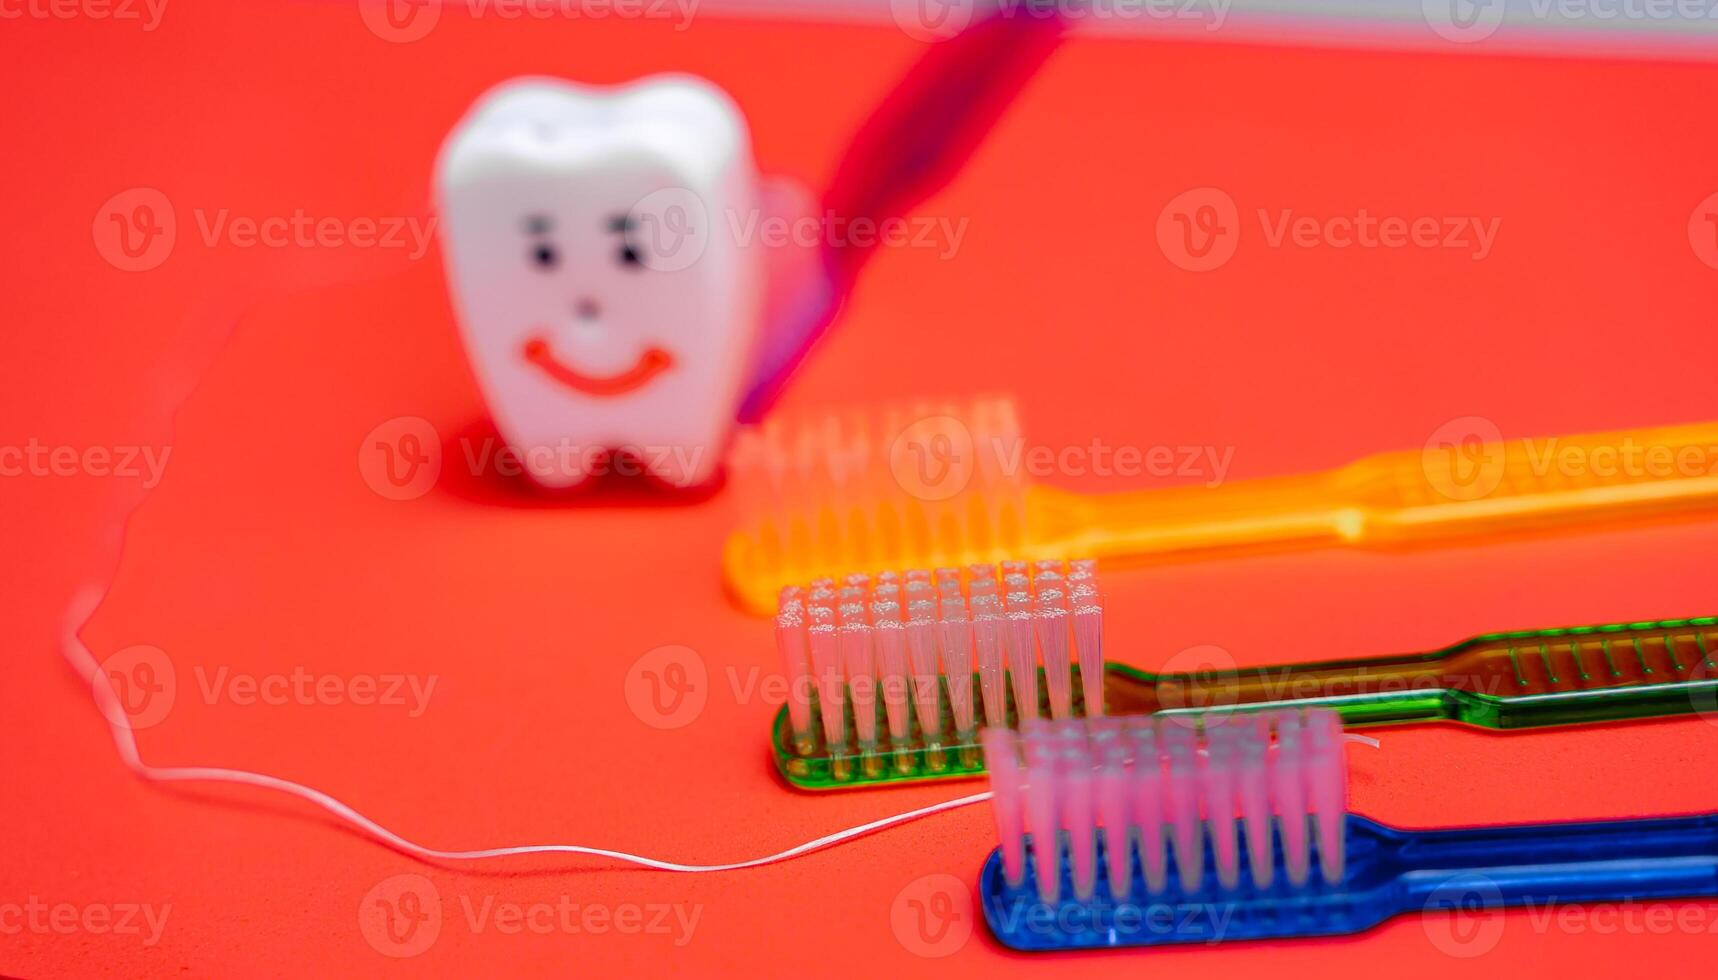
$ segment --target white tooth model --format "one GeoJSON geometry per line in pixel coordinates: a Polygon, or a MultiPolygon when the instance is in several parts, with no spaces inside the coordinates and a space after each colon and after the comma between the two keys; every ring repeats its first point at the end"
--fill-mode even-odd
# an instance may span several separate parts
{"type": "Polygon", "coordinates": [[[467,351],[498,430],[537,484],[557,489],[581,483],[608,449],[627,449],[655,479],[681,487],[703,483],[714,473],[732,425],[757,326],[762,269],[755,249],[733,232],[756,207],[757,181],[744,119],[727,95],[700,78],[666,74],[615,87],[593,87],[546,79],[511,80],[485,95],[446,139],[437,162],[437,196],[445,264],[467,351]]]}

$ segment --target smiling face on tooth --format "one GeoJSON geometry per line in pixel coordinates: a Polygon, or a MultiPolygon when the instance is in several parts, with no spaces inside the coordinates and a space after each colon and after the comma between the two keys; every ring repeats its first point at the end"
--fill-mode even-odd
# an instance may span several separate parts
{"type": "Polygon", "coordinates": [[[511,82],[482,99],[444,144],[436,175],[444,256],[466,346],[497,427],[539,483],[557,488],[581,482],[593,448],[629,448],[658,477],[684,486],[701,482],[712,474],[730,426],[754,335],[759,272],[756,257],[730,234],[728,216],[752,209],[756,181],[742,119],[724,95],[700,80],[671,75],[610,89],[539,80],[511,82]]]}

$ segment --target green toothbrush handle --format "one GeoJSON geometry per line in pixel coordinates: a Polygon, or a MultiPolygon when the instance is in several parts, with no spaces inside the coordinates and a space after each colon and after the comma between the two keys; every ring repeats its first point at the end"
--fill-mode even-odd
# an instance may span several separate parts
{"type": "MultiPolygon", "coordinates": [[[[1112,715],[1189,712],[1253,705],[1320,705],[1336,709],[1347,726],[1450,720],[1500,730],[1701,713],[1718,721],[1718,616],[1686,619],[1488,634],[1433,652],[1234,670],[1154,675],[1114,663],[1104,665],[1104,711],[1112,715]]],[[[807,749],[796,742],[785,706],[778,714],[771,737],[777,769],[795,787],[819,789],[980,776],[984,771],[977,741],[952,738],[952,721],[944,717],[944,739],[933,746],[915,734],[908,743],[865,757],[837,758],[821,745],[807,749]]],[[[1047,685],[1040,676],[1038,716],[1048,717],[1047,685]]],[[[1075,713],[1087,713],[1076,666],[1075,713]]],[[[973,698],[981,683],[975,674],[966,696],[973,698]]],[[[1018,716],[1009,697],[1010,723],[1018,716]]],[[[945,716],[949,690],[943,687],[945,716]]]]}
{"type": "Polygon", "coordinates": [[[1350,725],[1453,720],[1491,729],[1508,729],[1709,712],[1718,717],[1718,617],[1487,634],[1434,652],[1233,670],[1152,675],[1115,665],[1106,667],[1105,710],[1113,714],[1189,711],[1269,703],[1330,706],[1350,725]]]}

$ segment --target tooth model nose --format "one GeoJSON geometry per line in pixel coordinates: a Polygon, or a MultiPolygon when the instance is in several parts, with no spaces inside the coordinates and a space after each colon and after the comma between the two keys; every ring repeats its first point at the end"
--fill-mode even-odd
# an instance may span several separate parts
{"type": "Polygon", "coordinates": [[[588,298],[580,298],[575,307],[576,314],[580,320],[589,321],[597,319],[601,312],[599,304],[588,298]]]}

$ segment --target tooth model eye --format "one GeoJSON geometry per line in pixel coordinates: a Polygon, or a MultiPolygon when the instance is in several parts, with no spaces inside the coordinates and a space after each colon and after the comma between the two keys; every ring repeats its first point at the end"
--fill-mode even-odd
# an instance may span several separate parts
{"type": "Polygon", "coordinates": [[[532,250],[531,257],[533,262],[539,267],[546,270],[554,268],[558,263],[558,256],[553,247],[547,244],[539,244],[532,250]]]}
{"type": "Polygon", "coordinates": [[[617,260],[621,266],[635,269],[642,266],[641,256],[631,240],[636,223],[630,214],[623,213],[610,216],[608,220],[608,232],[619,236],[621,244],[617,256],[617,260]]]}

